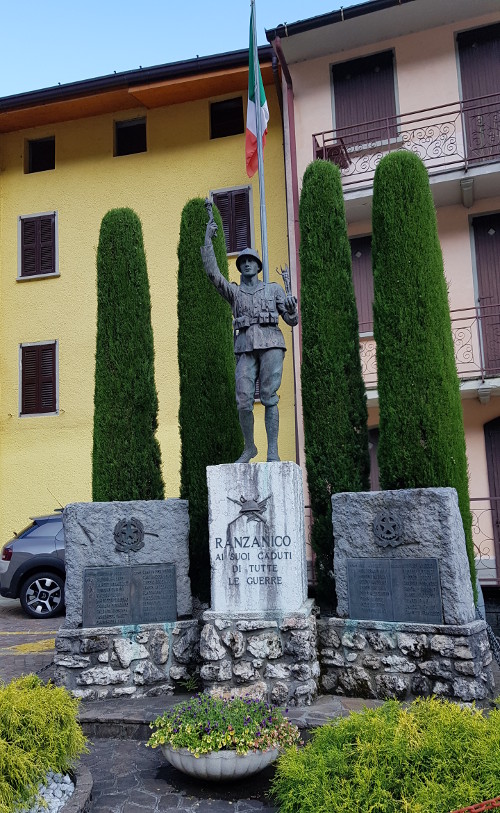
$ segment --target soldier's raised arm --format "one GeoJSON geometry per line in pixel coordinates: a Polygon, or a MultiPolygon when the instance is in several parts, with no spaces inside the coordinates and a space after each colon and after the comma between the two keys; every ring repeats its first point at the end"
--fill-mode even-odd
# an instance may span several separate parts
{"type": "Polygon", "coordinates": [[[209,217],[206,229],[204,245],[201,248],[201,255],[205,271],[208,277],[221,295],[232,305],[234,301],[234,290],[236,286],[230,283],[226,279],[221,273],[218,266],[212,242],[213,237],[217,235],[218,227],[213,217],[212,202],[207,198],[205,204],[209,217]]]}

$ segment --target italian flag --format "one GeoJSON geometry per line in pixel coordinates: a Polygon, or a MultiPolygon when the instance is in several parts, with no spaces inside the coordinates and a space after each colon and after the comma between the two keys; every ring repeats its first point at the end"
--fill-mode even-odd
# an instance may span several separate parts
{"type": "Polygon", "coordinates": [[[258,61],[254,53],[253,40],[254,10],[252,5],[250,28],[249,65],[249,83],[247,115],[245,150],[246,154],[246,170],[249,177],[253,176],[258,168],[257,135],[257,115],[260,115],[262,138],[262,147],[265,145],[269,115],[268,107],[258,61]],[[255,96],[255,71],[258,72],[259,99],[257,104],[255,96]]]}

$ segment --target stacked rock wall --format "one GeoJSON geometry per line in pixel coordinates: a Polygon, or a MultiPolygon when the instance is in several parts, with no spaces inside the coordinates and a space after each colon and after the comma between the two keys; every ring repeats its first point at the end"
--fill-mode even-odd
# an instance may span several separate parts
{"type": "Polygon", "coordinates": [[[479,701],[493,696],[494,684],[491,668],[492,657],[488,641],[485,622],[477,621],[458,626],[359,621],[336,618],[318,619],[318,646],[321,669],[321,688],[327,693],[370,698],[387,698],[410,699],[433,694],[464,702],[479,701]]]}
{"type": "Polygon", "coordinates": [[[312,601],[307,601],[302,610],[294,613],[249,613],[234,615],[222,614],[206,611],[203,616],[204,625],[201,632],[200,645],[200,656],[202,663],[200,674],[206,689],[216,694],[229,695],[249,695],[269,700],[277,704],[309,705],[317,695],[319,672],[316,643],[316,619],[312,613],[312,601]]]}
{"type": "Polygon", "coordinates": [[[176,685],[192,676],[199,668],[199,628],[197,619],[163,624],[148,624],[132,627],[110,627],[75,629],[61,629],[56,639],[55,682],[71,690],[75,696],[90,700],[113,697],[129,697],[166,695],[173,694],[176,685]]]}

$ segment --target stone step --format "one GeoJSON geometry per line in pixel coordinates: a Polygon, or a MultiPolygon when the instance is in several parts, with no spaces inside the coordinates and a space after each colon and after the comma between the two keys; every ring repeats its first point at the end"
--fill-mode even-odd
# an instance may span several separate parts
{"type": "MultiPolygon", "coordinates": [[[[122,699],[91,701],[82,702],[79,711],[79,719],[85,734],[91,738],[105,738],[147,740],[151,733],[149,724],[167,709],[191,697],[189,694],[166,696],[151,698],[140,697],[126,702],[122,699]]],[[[351,711],[358,711],[365,707],[374,708],[380,705],[382,701],[343,697],[330,695],[321,697],[310,706],[289,707],[287,717],[304,732],[325,723],[338,716],[345,716],[351,711]]]]}

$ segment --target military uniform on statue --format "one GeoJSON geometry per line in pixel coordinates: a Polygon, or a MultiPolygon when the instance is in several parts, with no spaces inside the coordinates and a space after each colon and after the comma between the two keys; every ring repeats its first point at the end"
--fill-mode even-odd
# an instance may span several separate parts
{"type": "Polygon", "coordinates": [[[243,453],[236,462],[247,463],[258,453],[254,441],[254,422],[253,409],[256,381],[260,380],[260,399],[265,407],[265,422],[268,444],[267,461],[279,461],[278,448],[278,433],[279,423],[277,391],[281,383],[284,356],[286,348],[283,336],[278,324],[280,315],[286,323],[292,327],[298,324],[297,299],[287,294],[278,283],[265,283],[257,277],[263,267],[258,252],[250,248],[244,249],[238,256],[236,264],[241,276],[241,284],[229,283],[219,271],[212,243],[217,227],[209,207],[210,217],[206,232],[205,243],[200,250],[207,275],[219,292],[231,305],[234,321],[234,348],[236,356],[236,396],[239,418],[245,444],[243,453]]]}

